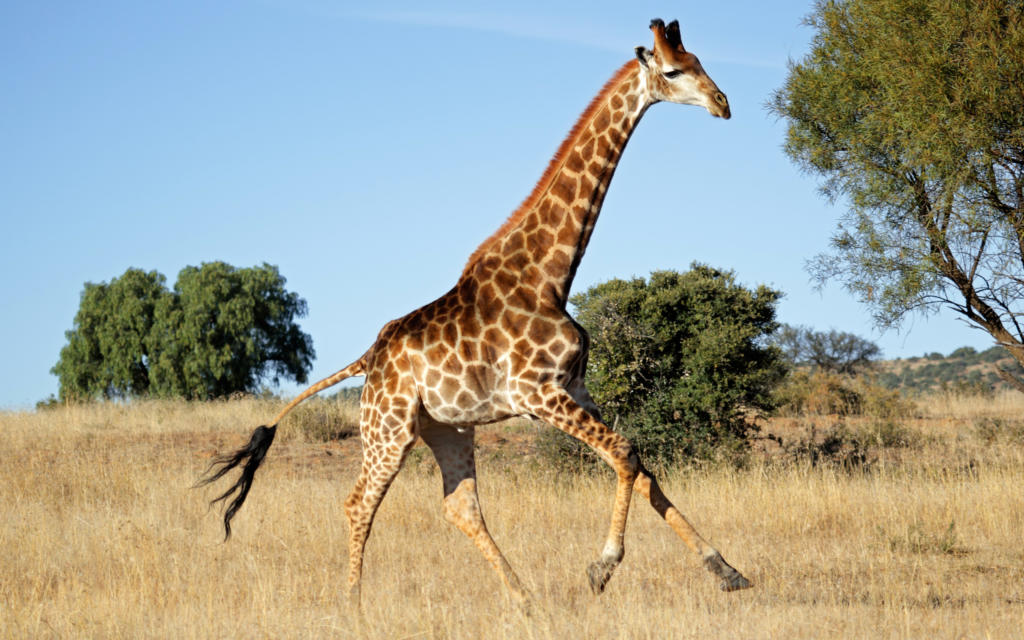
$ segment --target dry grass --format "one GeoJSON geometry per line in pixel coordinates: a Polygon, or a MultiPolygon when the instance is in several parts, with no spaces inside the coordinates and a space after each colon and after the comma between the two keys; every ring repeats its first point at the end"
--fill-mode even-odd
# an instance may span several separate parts
{"type": "Polygon", "coordinates": [[[219,516],[205,507],[212,491],[189,489],[215,450],[237,446],[279,407],[251,400],[215,404],[151,403],[0,414],[3,436],[0,452],[0,634],[4,637],[176,638],[349,637],[390,638],[803,638],[862,637],[1015,638],[1024,630],[1024,446],[1011,427],[993,436],[975,425],[984,418],[1011,425],[1022,413],[1019,399],[979,403],[934,399],[908,427],[921,437],[897,457],[866,472],[758,460],[745,470],[713,469],[680,474],[665,481],[667,491],[707,537],[757,585],[752,590],[725,595],[651,510],[637,502],[629,523],[626,559],[602,596],[591,596],[582,570],[599,553],[614,491],[610,476],[570,477],[548,474],[533,460],[481,456],[481,495],[491,531],[536,598],[531,616],[512,607],[495,577],[468,540],[442,520],[438,473],[420,452],[397,481],[381,509],[367,550],[363,623],[349,610],[342,595],[347,569],[347,525],[341,505],[356,475],[355,439],[325,444],[302,436],[286,422],[227,544],[222,544],[219,516]]]}
{"type": "Polygon", "coordinates": [[[1016,391],[1002,390],[989,395],[961,395],[953,393],[936,394],[925,396],[917,401],[919,413],[925,417],[941,420],[969,420],[987,417],[1024,418],[1024,395],[1016,391]]]}

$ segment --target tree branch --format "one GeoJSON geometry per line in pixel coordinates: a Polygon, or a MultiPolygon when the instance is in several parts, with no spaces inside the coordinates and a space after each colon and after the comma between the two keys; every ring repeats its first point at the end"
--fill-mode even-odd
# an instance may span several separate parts
{"type": "Polygon", "coordinates": [[[1014,375],[1008,371],[998,366],[995,367],[997,375],[1003,380],[1019,391],[1024,392],[1024,381],[1014,375]]]}

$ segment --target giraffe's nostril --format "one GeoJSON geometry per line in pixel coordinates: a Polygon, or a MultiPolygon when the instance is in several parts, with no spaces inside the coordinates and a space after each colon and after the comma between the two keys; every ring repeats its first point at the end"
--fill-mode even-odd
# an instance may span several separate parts
{"type": "Polygon", "coordinates": [[[720,92],[716,92],[714,98],[717,103],[722,106],[726,106],[728,103],[727,99],[724,94],[720,92]]]}

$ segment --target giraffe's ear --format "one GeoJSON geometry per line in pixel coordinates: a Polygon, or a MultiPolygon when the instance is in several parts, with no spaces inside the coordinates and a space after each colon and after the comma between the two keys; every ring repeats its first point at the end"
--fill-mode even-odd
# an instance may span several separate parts
{"type": "Polygon", "coordinates": [[[649,61],[653,58],[653,53],[642,46],[636,46],[635,51],[636,55],[641,65],[648,68],[649,61]]]}

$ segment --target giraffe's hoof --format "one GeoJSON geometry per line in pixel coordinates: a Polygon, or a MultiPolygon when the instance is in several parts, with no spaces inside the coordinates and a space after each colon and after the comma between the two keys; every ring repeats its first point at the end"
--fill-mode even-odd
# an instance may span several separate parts
{"type": "Polygon", "coordinates": [[[739,573],[734,571],[734,575],[723,579],[720,585],[721,590],[728,592],[746,589],[753,586],[750,581],[739,573]]]}
{"type": "Polygon", "coordinates": [[[350,608],[356,611],[361,611],[360,585],[357,584],[352,586],[348,589],[347,597],[348,603],[350,608]]]}
{"type": "Polygon", "coordinates": [[[605,587],[613,572],[615,565],[605,561],[597,561],[588,566],[587,573],[592,591],[595,595],[599,595],[604,591],[605,587]]]}
{"type": "Polygon", "coordinates": [[[752,583],[731,566],[725,562],[721,555],[716,552],[704,558],[705,567],[711,572],[721,578],[720,588],[724,591],[735,591],[750,588],[752,583]]]}

